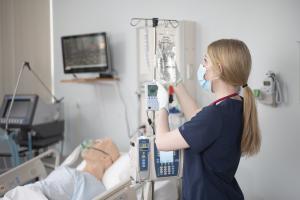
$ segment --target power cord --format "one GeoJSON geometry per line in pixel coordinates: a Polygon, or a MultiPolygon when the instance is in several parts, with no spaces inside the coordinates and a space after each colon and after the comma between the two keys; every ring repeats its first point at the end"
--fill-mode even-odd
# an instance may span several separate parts
{"type": "Polygon", "coordinates": [[[129,124],[128,116],[127,107],[124,99],[121,92],[119,83],[117,81],[116,85],[117,85],[116,89],[117,87],[117,92],[121,101],[123,105],[124,110],[125,120],[127,132],[128,137],[131,138],[131,134],[130,134],[131,132],[129,124]]]}
{"type": "Polygon", "coordinates": [[[147,121],[151,128],[152,128],[153,132],[154,136],[155,135],[155,131],[153,122],[149,116],[149,115],[148,111],[149,113],[148,109],[146,112],[147,116],[147,121]]]}

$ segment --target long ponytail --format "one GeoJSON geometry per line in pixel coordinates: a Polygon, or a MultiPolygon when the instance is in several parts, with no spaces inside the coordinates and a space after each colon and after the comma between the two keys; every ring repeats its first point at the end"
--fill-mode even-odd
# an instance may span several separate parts
{"type": "Polygon", "coordinates": [[[260,149],[261,144],[261,140],[260,131],[258,125],[258,121],[256,105],[254,97],[251,88],[247,86],[243,88],[244,103],[243,110],[243,132],[241,142],[241,151],[242,155],[249,156],[251,156],[258,153],[260,149]]]}

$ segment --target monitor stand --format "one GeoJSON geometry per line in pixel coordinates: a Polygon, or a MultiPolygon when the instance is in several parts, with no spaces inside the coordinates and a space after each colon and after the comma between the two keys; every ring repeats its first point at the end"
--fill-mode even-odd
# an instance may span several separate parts
{"type": "Polygon", "coordinates": [[[73,77],[76,79],[78,79],[78,76],[74,73],[72,73],[73,77]]]}
{"type": "Polygon", "coordinates": [[[99,78],[113,78],[114,77],[113,74],[107,73],[100,73],[99,76],[99,78]]]}

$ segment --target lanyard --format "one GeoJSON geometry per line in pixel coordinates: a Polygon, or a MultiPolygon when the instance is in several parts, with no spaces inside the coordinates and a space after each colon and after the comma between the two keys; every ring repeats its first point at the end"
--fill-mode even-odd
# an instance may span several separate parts
{"type": "Polygon", "coordinates": [[[228,95],[219,99],[215,101],[210,104],[209,105],[209,106],[214,105],[215,105],[220,102],[224,100],[238,95],[238,93],[234,93],[229,95],[228,95]]]}

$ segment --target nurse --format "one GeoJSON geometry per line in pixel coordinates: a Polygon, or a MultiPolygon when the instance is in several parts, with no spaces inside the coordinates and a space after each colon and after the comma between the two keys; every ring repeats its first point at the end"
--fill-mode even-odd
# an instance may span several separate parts
{"type": "Polygon", "coordinates": [[[160,106],[156,123],[156,142],[158,149],[163,151],[184,149],[183,190],[182,199],[187,200],[240,200],[245,198],[235,178],[235,174],[237,170],[241,156],[251,156],[259,152],[261,141],[260,130],[259,130],[255,100],[251,90],[247,83],[251,69],[251,55],[245,43],[239,40],[229,39],[222,39],[212,43],[208,46],[206,54],[203,61],[198,70],[197,75],[199,84],[203,89],[213,93],[216,100],[210,104],[199,109],[196,103],[189,95],[181,82],[179,77],[174,84],[175,93],[186,118],[188,121],[177,129],[170,131],[168,124],[168,94],[165,88],[159,84],[158,99],[160,106]],[[239,94],[241,89],[243,93],[243,98],[239,94]]]}

